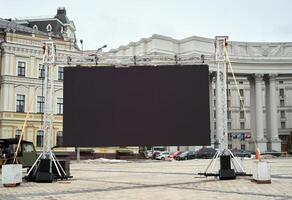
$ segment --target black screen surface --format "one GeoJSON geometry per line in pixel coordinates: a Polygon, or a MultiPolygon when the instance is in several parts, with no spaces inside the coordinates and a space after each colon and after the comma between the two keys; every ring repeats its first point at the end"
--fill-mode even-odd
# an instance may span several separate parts
{"type": "Polygon", "coordinates": [[[209,71],[207,65],[193,65],[191,66],[140,66],[123,68],[105,67],[66,67],[64,73],[64,116],[63,120],[64,146],[96,147],[101,146],[154,146],[158,145],[167,146],[171,146],[210,145],[209,96],[209,71]]]}

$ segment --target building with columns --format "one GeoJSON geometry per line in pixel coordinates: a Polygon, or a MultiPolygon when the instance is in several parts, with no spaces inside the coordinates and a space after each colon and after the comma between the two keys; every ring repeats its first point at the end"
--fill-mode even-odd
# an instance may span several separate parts
{"type": "MultiPolygon", "coordinates": [[[[229,73],[227,94],[228,116],[228,147],[232,148],[253,150],[256,143],[262,151],[270,150],[285,151],[291,151],[292,129],[292,43],[255,43],[228,41],[228,51],[238,84],[240,94],[243,98],[244,104],[240,105],[239,96],[235,83],[230,73],[229,73]]],[[[28,120],[28,125],[25,130],[24,139],[32,141],[40,148],[42,141],[42,114],[44,101],[43,88],[43,74],[42,61],[43,51],[42,47],[44,41],[50,38],[54,40],[57,48],[57,57],[64,58],[78,56],[82,54],[76,44],[75,29],[74,23],[67,18],[65,8],[60,8],[55,16],[44,18],[26,18],[11,20],[0,19],[0,138],[19,137],[27,111],[31,113],[28,120]]],[[[132,42],[127,45],[105,52],[100,59],[100,63],[104,59],[109,59],[121,61],[125,58],[132,58],[142,56],[149,56],[156,57],[156,60],[148,60],[149,64],[160,64],[164,57],[173,58],[173,64],[179,63],[184,58],[190,59],[189,64],[201,62],[209,64],[210,76],[209,92],[210,100],[210,134],[212,146],[216,146],[218,142],[216,125],[219,118],[216,112],[216,64],[214,58],[214,40],[195,36],[179,40],[160,35],[154,35],[136,42],[132,42]]],[[[55,72],[55,88],[54,143],[59,144],[62,139],[63,85],[63,66],[59,66],[55,72]]],[[[109,152],[105,149],[101,149],[104,153],[109,152]]],[[[185,149],[192,149],[195,147],[185,147],[185,149]]]]}
{"type": "MultiPolygon", "coordinates": [[[[228,41],[228,52],[237,81],[239,89],[239,92],[230,72],[228,78],[227,104],[228,108],[228,148],[233,148],[250,150],[254,150],[256,144],[262,152],[274,150],[279,151],[292,151],[291,147],[292,133],[292,42],[276,43],[260,42],[262,43],[228,41]],[[238,92],[243,98],[243,105],[240,104],[239,96],[238,92]]],[[[210,120],[211,128],[210,133],[212,146],[217,146],[218,142],[216,125],[220,119],[216,111],[216,77],[216,71],[214,39],[199,37],[195,36],[179,40],[170,37],[159,35],[153,35],[149,38],[143,38],[139,41],[110,50],[105,56],[114,57],[118,59],[131,56],[164,56],[175,57],[174,64],[185,57],[192,58],[208,64],[210,72],[210,120]]],[[[192,149],[192,147],[188,147],[185,149],[192,149]]]]}

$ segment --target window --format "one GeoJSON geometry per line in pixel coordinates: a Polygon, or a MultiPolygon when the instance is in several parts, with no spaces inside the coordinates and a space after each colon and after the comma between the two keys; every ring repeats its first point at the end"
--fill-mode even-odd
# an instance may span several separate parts
{"type": "Polygon", "coordinates": [[[15,134],[15,138],[18,139],[20,138],[21,134],[22,131],[18,129],[19,130],[16,130],[15,134]]]}
{"type": "Polygon", "coordinates": [[[231,111],[227,111],[227,118],[230,119],[231,119],[231,111]]]}
{"type": "Polygon", "coordinates": [[[57,98],[57,114],[63,114],[63,98],[57,98]]]}
{"type": "Polygon", "coordinates": [[[280,111],[280,116],[281,118],[285,118],[285,111],[280,111]]]}
{"type": "Polygon", "coordinates": [[[244,90],[242,89],[240,89],[239,92],[240,92],[240,96],[242,96],[243,98],[244,94],[244,90]]]}
{"type": "Polygon", "coordinates": [[[36,25],[34,25],[33,28],[33,30],[38,30],[38,26],[36,25]]]}
{"type": "Polygon", "coordinates": [[[227,96],[230,96],[231,92],[231,90],[229,88],[227,91],[227,96]]]}
{"type": "Polygon", "coordinates": [[[284,96],[284,89],[282,87],[279,91],[279,96],[283,98],[284,96]]]}
{"type": "Polygon", "coordinates": [[[45,69],[44,65],[40,64],[39,65],[39,79],[44,79],[45,77],[45,69]]]}
{"type": "Polygon", "coordinates": [[[245,123],[244,122],[240,122],[240,128],[241,130],[245,129],[245,123]]]}
{"type": "Polygon", "coordinates": [[[37,147],[42,147],[43,145],[43,140],[44,134],[42,130],[38,130],[40,131],[37,131],[37,145],[36,143],[37,147]]]}
{"type": "Polygon", "coordinates": [[[28,143],[24,143],[22,144],[23,150],[23,152],[35,152],[34,146],[32,144],[28,143]]]}
{"type": "Polygon", "coordinates": [[[44,99],[45,101],[44,96],[38,96],[37,99],[37,113],[44,113],[44,99]]]}
{"type": "Polygon", "coordinates": [[[232,144],[228,144],[228,149],[232,149],[232,144]]]}
{"type": "Polygon", "coordinates": [[[48,32],[51,32],[52,31],[52,27],[49,23],[46,28],[48,32]]]}
{"type": "Polygon", "coordinates": [[[231,142],[232,138],[232,133],[228,133],[228,140],[230,140],[231,142]]]}
{"type": "Polygon", "coordinates": [[[213,96],[216,96],[216,89],[213,89],[213,96]]]}
{"type": "Polygon", "coordinates": [[[216,122],[214,122],[214,129],[216,129],[216,122]]]}
{"type": "Polygon", "coordinates": [[[214,112],[214,116],[212,117],[216,118],[216,109],[214,112]]]}
{"type": "Polygon", "coordinates": [[[62,131],[58,131],[57,133],[56,144],[58,146],[62,146],[63,142],[63,132],[62,131]]]}
{"type": "Polygon", "coordinates": [[[242,100],[244,99],[240,100],[240,108],[243,108],[244,104],[244,100],[242,100]]]}
{"type": "Polygon", "coordinates": [[[245,144],[241,144],[241,150],[245,150],[245,144]]]}
{"type": "Polygon", "coordinates": [[[25,95],[17,95],[16,104],[16,112],[24,112],[25,106],[25,95]]]}
{"type": "Polygon", "coordinates": [[[285,104],[284,100],[280,100],[280,106],[283,107],[285,106],[285,104]]]}
{"type": "Polygon", "coordinates": [[[214,100],[214,107],[216,107],[216,100],[214,100]]]}
{"type": "Polygon", "coordinates": [[[286,122],[281,122],[281,128],[286,128],[286,122]]]}
{"type": "Polygon", "coordinates": [[[18,76],[25,76],[25,71],[26,63],[24,62],[18,61],[18,76]]]}
{"type": "Polygon", "coordinates": [[[240,119],[244,119],[244,111],[240,111],[240,119]]]}
{"type": "Polygon", "coordinates": [[[227,125],[228,130],[232,129],[231,128],[231,122],[228,122],[227,125]]]}
{"type": "Polygon", "coordinates": [[[243,84],[243,81],[239,81],[239,84],[243,84]]]}
{"type": "Polygon", "coordinates": [[[58,80],[63,80],[64,78],[64,67],[59,67],[58,70],[58,80]]]}
{"type": "Polygon", "coordinates": [[[283,84],[285,82],[283,81],[279,81],[279,84],[283,84]]]}

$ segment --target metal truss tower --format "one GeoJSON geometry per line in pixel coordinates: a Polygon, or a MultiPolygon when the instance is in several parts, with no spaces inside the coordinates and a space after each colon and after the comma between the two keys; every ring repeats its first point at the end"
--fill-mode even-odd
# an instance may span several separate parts
{"type": "Polygon", "coordinates": [[[48,158],[52,147],[53,141],[52,143],[53,135],[53,121],[54,107],[53,103],[54,95],[54,78],[53,78],[55,67],[55,54],[56,50],[53,42],[49,41],[50,42],[45,42],[44,47],[43,65],[45,73],[44,86],[44,113],[43,130],[44,134],[43,141],[43,158],[48,158]]]}
{"type": "Polygon", "coordinates": [[[26,177],[29,177],[30,173],[35,169],[33,176],[36,176],[35,180],[41,179],[49,182],[53,181],[54,177],[53,176],[53,164],[58,173],[59,178],[63,179],[68,177],[66,173],[54,154],[52,150],[53,144],[53,128],[54,106],[54,71],[56,67],[55,56],[56,52],[56,48],[53,41],[45,41],[43,48],[44,55],[43,56],[43,64],[45,73],[44,84],[44,113],[43,130],[44,134],[43,141],[43,147],[42,152],[28,172],[26,177]],[[39,169],[38,169],[43,159],[49,161],[48,172],[47,170],[45,175],[40,175],[40,178],[36,175],[39,169]]]}
{"type": "Polygon", "coordinates": [[[219,150],[228,149],[228,144],[227,115],[227,67],[225,55],[225,50],[227,45],[227,41],[228,37],[226,36],[216,36],[215,39],[215,62],[217,63],[216,90],[216,113],[217,125],[216,123],[217,137],[219,146],[219,150]]]}

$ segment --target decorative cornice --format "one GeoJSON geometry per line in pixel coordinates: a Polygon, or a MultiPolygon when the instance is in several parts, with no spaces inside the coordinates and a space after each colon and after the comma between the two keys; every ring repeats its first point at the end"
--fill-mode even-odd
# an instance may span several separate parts
{"type": "MultiPolygon", "coordinates": [[[[246,42],[228,41],[228,49],[230,56],[231,60],[237,60],[237,62],[247,61],[250,62],[286,62],[292,62],[292,42],[256,42],[246,42]]],[[[143,38],[137,42],[131,42],[125,46],[121,46],[116,49],[112,49],[107,53],[117,53],[120,51],[128,49],[131,47],[136,47],[144,43],[150,42],[156,39],[167,41],[180,46],[181,45],[190,42],[198,42],[204,46],[204,48],[198,48],[198,44],[189,44],[194,46],[190,49],[185,49],[189,52],[196,52],[200,54],[212,53],[215,52],[214,45],[214,39],[206,38],[202,37],[194,36],[179,40],[175,39],[174,38],[156,34],[155,34],[148,38],[143,38]]],[[[174,54],[183,54],[186,52],[180,47],[180,52],[176,52],[172,49],[164,49],[164,51],[170,51],[174,54]]],[[[157,45],[155,49],[159,48],[157,45]]]]}
{"type": "MultiPolygon", "coordinates": [[[[0,80],[1,82],[1,84],[12,84],[16,86],[17,85],[32,85],[37,87],[42,85],[42,80],[37,78],[23,77],[14,76],[8,75],[3,75],[0,80]]],[[[55,83],[56,89],[63,87],[63,83],[64,82],[55,80],[55,83]]]]}

